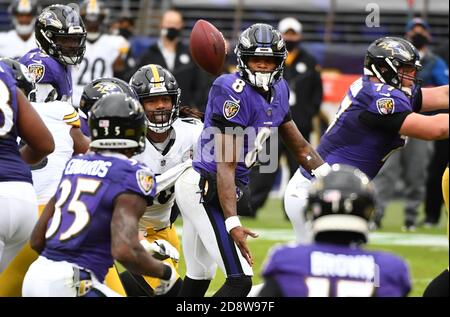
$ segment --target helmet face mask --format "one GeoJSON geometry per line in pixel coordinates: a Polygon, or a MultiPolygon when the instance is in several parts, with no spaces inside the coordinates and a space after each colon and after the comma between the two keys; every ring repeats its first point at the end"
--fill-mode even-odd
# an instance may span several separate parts
{"type": "Polygon", "coordinates": [[[262,24],[258,23],[253,25],[244,31],[239,38],[239,41],[236,47],[235,52],[237,56],[238,66],[239,73],[243,79],[253,86],[263,89],[267,91],[269,87],[276,83],[282,76],[285,60],[287,56],[287,52],[285,43],[282,37],[281,33],[268,24],[262,24]],[[274,70],[269,72],[255,72],[249,68],[248,62],[250,57],[269,57],[274,59],[276,65],[274,70]]]}
{"type": "Polygon", "coordinates": [[[148,121],[147,122],[150,130],[157,133],[162,133],[167,131],[178,116],[178,108],[173,106],[176,101],[172,98],[175,96],[170,96],[167,94],[160,96],[151,96],[140,99],[140,101],[144,108],[146,115],[148,121]],[[155,110],[149,110],[149,108],[154,106],[155,110]],[[164,109],[159,108],[160,105],[163,105],[164,109]]]}
{"type": "MultiPolygon", "coordinates": [[[[179,107],[181,91],[175,78],[168,70],[158,65],[151,64],[142,67],[134,74],[130,80],[130,84],[137,94],[141,103],[146,109],[145,103],[152,100],[156,97],[170,96],[172,106],[170,110],[166,109],[162,110],[157,109],[151,110],[145,109],[149,129],[154,132],[159,133],[163,133],[170,129],[172,125],[178,117],[179,113],[179,107]]],[[[164,100],[164,98],[159,99],[164,100]]]]}
{"type": "Polygon", "coordinates": [[[133,155],[138,154],[143,152],[145,148],[146,128],[147,129],[145,113],[142,106],[137,99],[130,97],[123,93],[113,93],[105,95],[101,98],[93,105],[89,114],[89,125],[92,141],[90,145],[93,149],[117,151],[128,149],[133,149],[133,155]]]}
{"type": "Polygon", "coordinates": [[[420,82],[416,76],[416,73],[421,70],[420,57],[418,51],[411,43],[404,39],[395,37],[384,37],[373,42],[369,47],[366,54],[364,65],[364,74],[371,76],[375,76],[381,82],[392,86],[403,91],[408,95],[412,96],[412,85],[420,82]],[[403,83],[411,81],[411,87],[403,83]]]}
{"type": "Polygon", "coordinates": [[[36,41],[40,49],[49,55],[55,58],[64,65],[75,65],[81,63],[86,49],[86,32],[83,22],[78,14],[72,7],[64,5],[53,5],[44,9],[36,21],[35,31],[36,41]]]}
{"type": "Polygon", "coordinates": [[[340,232],[353,233],[357,236],[362,238],[363,242],[367,242],[369,227],[369,222],[373,216],[374,206],[374,191],[371,183],[366,175],[357,169],[346,165],[334,164],[329,174],[323,178],[315,180],[312,185],[309,192],[309,198],[305,217],[312,225],[313,236],[325,233],[338,233],[340,232]]]}

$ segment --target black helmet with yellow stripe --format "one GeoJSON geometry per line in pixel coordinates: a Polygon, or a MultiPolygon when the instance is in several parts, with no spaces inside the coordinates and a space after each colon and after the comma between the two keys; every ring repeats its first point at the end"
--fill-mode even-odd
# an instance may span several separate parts
{"type": "Polygon", "coordinates": [[[168,130],[172,125],[174,121],[178,118],[181,90],[173,74],[162,66],[154,64],[150,64],[139,68],[130,80],[130,85],[136,92],[142,105],[143,105],[147,99],[160,96],[170,96],[172,101],[172,110],[162,110],[146,111],[148,121],[149,129],[157,133],[162,133],[168,130]]]}

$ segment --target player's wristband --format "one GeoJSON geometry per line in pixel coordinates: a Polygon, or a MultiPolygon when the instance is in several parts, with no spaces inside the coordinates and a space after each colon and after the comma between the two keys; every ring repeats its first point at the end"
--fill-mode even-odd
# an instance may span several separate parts
{"type": "Polygon", "coordinates": [[[313,175],[317,178],[322,178],[326,176],[331,170],[331,166],[327,163],[325,163],[314,169],[311,171],[313,175]]]}
{"type": "Polygon", "coordinates": [[[227,232],[230,233],[232,229],[236,228],[237,227],[242,226],[238,216],[230,216],[232,217],[228,217],[225,221],[225,224],[227,232]]]}

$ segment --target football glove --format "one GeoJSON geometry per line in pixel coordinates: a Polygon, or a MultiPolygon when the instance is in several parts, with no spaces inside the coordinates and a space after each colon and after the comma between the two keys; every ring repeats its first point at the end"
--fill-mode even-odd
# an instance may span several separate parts
{"type": "Polygon", "coordinates": [[[151,243],[145,239],[139,241],[147,252],[151,253],[153,257],[161,261],[170,258],[177,262],[179,261],[179,254],[178,250],[167,241],[163,239],[158,239],[151,243]]]}
{"type": "Polygon", "coordinates": [[[157,296],[163,295],[170,291],[175,284],[178,279],[178,277],[175,270],[171,265],[164,263],[163,264],[170,267],[171,271],[171,275],[169,279],[169,280],[160,279],[160,284],[154,291],[157,296]]]}

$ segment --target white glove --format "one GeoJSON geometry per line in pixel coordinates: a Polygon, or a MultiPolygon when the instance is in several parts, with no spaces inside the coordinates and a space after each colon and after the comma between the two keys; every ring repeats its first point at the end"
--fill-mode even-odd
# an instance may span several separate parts
{"type": "Polygon", "coordinates": [[[328,174],[331,170],[331,166],[327,163],[325,161],[325,163],[321,165],[315,169],[312,170],[312,173],[317,179],[322,178],[323,178],[328,175],[328,174]]]}
{"type": "Polygon", "coordinates": [[[157,296],[163,295],[170,291],[178,279],[177,275],[173,267],[172,266],[165,263],[162,263],[165,265],[170,267],[171,271],[171,275],[169,280],[166,280],[160,279],[160,284],[154,291],[157,296]]]}
{"type": "Polygon", "coordinates": [[[179,261],[179,254],[178,250],[167,241],[163,239],[156,240],[151,243],[144,239],[139,241],[147,252],[151,253],[153,257],[159,260],[164,260],[170,258],[177,262],[179,261]]]}

